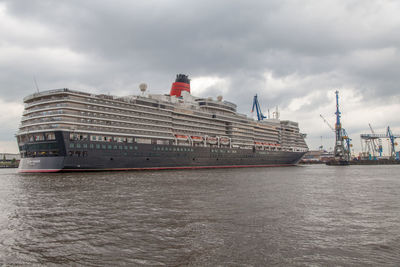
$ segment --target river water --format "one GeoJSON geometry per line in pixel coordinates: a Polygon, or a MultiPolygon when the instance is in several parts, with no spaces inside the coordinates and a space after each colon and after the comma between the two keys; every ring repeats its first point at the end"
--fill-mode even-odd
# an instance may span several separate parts
{"type": "Polygon", "coordinates": [[[292,167],[196,170],[46,174],[22,175],[11,169],[0,169],[0,265],[24,265],[111,266],[125,265],[132,266],[400,266],[400,165],[384,166],[347,166],[343,167],[315,165],[292,167]]]}

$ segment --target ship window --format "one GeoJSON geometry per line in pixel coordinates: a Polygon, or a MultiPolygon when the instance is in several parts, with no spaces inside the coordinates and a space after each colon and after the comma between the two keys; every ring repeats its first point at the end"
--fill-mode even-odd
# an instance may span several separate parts
{"type": "Polygon", "coordinates": [[[136,150],[138,150],[138,147],[136,146],[133,148],[136,150]]]}
{"type": "Polygon", "coordinates": [[[70,148],[74,148],[74,143],[70,143],[69,146],[70,148]]]}
{"type": "Polygon", "coordinates": [[[46,140],[55,140],[56,138],[55,139],[55,134],[53,133],[46,133],[46,140]]]}
{"type": "Polygon", "coordinates": [[[122,147],[124,146],[120,145],[117,147],[121,150],[124,148],[122,147]]]}
{"type": "Polygon", "coordinates": [[[128,146],[124,146],[124,149],[127,150],[128,148],[128,146]]]}
{"type": "Polygon", "coordinates": [[[96,144],[96,149],[100,149],[101,145],[100,147],[100,144],[96,144]]]}
{"type": "Polygon", "coordinates": [[[77,143],[76,146],[76,148],[81,148],[81,144],[77,143]]]}
{"type": "Polygon", "coordinates": [[[96,141],[96,136],[91,135],[93,136],[91,136],[91,141],[96,141]]]}
{"type": "Polygon", "coordinates": [[[132,150],[133,150],[133,146],[129,146],[129,149],[132,150]]]}
{"type": "Polygon", "coordinates": [[[108,145],[107,147],[108,149],[112,149],[112,145],[108,145]]]}
{"type": "Polygon", "coordinates": [[[89,146],[92,150],[94,148],[94,144],[90,144],[89,146]]]}
{"type": "Polygon", "coordinates": [[[43,135],[35,135],[34,139],[36,140],[34,141],[43,141],[44,139],[43,135]]]}
{"type": "Polygon", "coordinates": [[[102,149],[106,149],[107,147],[104,143],[102,146],[102,149]]]}
{"type": "Polygon", "coordinates": [[[82,146],[83,148],[87,148],[88,147],[87,144],[83,144],[82,146]]]}

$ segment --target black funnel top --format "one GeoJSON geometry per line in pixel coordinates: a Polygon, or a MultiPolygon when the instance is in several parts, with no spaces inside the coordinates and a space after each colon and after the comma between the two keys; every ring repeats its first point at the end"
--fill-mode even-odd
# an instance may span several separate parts
{"type": "Polygon", "coordinates": [[[190,84],[190,78],[189,80],[188,75],[182,74],[177,74],[175,82],[180,82],[188,84],[190,84]]]}

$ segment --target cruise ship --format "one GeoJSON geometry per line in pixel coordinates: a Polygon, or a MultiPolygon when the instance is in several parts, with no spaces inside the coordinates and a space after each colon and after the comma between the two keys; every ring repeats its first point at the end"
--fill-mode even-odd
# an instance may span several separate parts
{"type": "Polygon", "coordinates": [[[281,120],[277,117],[255,120],[237,112],[237,106],[233,103],[223,100],[221,95],[214,99],[193,96],[190,91],[190,81],[187,75],[178,74],[169,94],[150,94],[146,92],[147,84],[141,84],[139,95],[120,97],[103,94],[92,94],[65,88],[35,93],[24,98],[25,107],[19,129],[16,135],[21,156],[19,172],[46,172],[120,170],[217,168],[279,166],[295,165],[308,150],[304,139],[306,135],[299,132],[298,123],[286,120],[281,120]]]}

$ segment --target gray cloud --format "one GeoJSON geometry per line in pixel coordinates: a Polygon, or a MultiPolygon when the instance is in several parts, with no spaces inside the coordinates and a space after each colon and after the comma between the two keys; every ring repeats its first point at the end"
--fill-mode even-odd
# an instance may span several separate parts
{"type": "MultiPolygon", "coordinates": [[[[230,87],[226,90],[213,86],[201,92],[213,96],[224,93],[227,100],[237,103],[240,111],[247,113],[251,107],[252,96],[257,92],[265,109],[278,106],[289,114],[294,102],[310,95],[306,103],[291,118],[307,125],[307,117],[315,117],[314,122],[320,128],[325,127],[319,119],[319,112],[334,104],[329,96],[337,89],[351,90],[361,97],[367,113],[370,106],[383,106],[399,94],[400,74],[399,35],[400,21],[397,17],[400,7],[396,1],[227,1],[74,1],[2,0],[0,4],[3,8],[3,20],[12,21],[8,28],[0,26],[0,65],[1,99],[8,101],[21,101],[22,97],[34,91],[33,76],[36,76],[42,90],[63,87],[119,94],[137,93],[137,85],[145,80],[153,93],[166,93],[176,73],[189,73],[192,78],[212,76],[228,80],[230,87]]],[[[387,122],[400,124],[400,119],[387,122]]],[[[318,141],[309,140],[314,147],[318,141]]]]}

